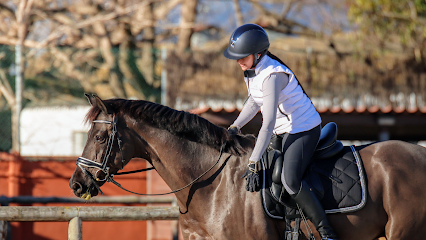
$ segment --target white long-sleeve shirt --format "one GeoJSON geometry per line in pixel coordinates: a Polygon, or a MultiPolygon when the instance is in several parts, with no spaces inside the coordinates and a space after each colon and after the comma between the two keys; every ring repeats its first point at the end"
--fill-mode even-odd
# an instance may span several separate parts
{"type": "Polygon", "coordinates": [[[309,130],[317,126],[321,123],[321,118],[310,100],[303,91],[293,73],[287,67],[272,59],[268,56],[264,56],[255,69],[256,76],[252,78],[246,77],[245,79],[250,96],[238,117],[232,125],[241,128],[246,124],[261,110],[263,119],[261,128],[259,132],[255,147],[249,161],[258,161],[263,153],[266,149],[273,133],[278,134],[282,134],[286,132],[293,133],[301,132],[309,130]]]}

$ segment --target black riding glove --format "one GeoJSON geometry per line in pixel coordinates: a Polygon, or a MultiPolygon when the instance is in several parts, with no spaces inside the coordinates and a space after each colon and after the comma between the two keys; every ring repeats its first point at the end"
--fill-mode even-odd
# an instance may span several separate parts
{"type": "Polygon", "coordinates": [[[251,162],[249,163],[246,171],[242,177],[241,178],[247,177],[246,178],[246,190],[252,192],[259,191],[261,187],[260,176],[259,174],[261,169],[260,165],[260,161],[256,162],[251,162]]]}
{"type": "Polygon", "coordinates": [[[231,125],[228,129],[229,134],[234,135],[240,134],[241,132],[239,128],[237,126],[231,125]]]}

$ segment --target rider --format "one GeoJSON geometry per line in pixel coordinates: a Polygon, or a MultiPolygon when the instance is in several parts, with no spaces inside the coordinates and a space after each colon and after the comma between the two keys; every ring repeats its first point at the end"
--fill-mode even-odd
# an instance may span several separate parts
{"type": "Polygon", "coordinates": [[[237,132],[255,116],[260,109],[263,118],[263,122],[255,146],[248,163],[248,169],[245,175],[247,182],[246,189],[251,192],[260,190],[259,172],[261,167],[259,161],[273,134],[282,139],[282,144],[279,148],[283,152],[284,164],[281,179],[285,188],[305,214],[309,216],[323,239],[338,239],[328,221],[323,207],[302,177],[310,162],[320,136],[321,128],[321,118],[311,101],[304,91],[293,72],[278,58],[269,52],[269,40],[267,34],[263,28],[255,24],[244,24],[236,29],[232,34],[227,48],[224,52],[225,57],[232,60],[236,60],[244,72],[244,79],[248,90],[249,96],[241,112],[229,129],[233,133],[237,132]]]}

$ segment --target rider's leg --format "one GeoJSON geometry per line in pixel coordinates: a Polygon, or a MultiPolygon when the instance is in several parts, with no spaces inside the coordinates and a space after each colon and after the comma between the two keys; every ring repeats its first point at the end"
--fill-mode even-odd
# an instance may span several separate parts
{"type": "Polygon", "coordinates": [[[292,196],[298,205],[302,210],[311,220],[315,226],[320,235],[322,239],[337,239],[337,237],[328,221],[324,210],[321,204],[306,182],[302,181],[301,187],[298,193],[293,195],[292,196]]]}
{"type": "Polygon", "coordinates": [[[327,220],[324,210],[313,192],[312,192],[307,184],[302,181],[303,176],[310,163],[318,141],[321,127],[319,126],[309,131],[293,134],[283,134],[283,145],[284,163],[282,175],[282,181],[284,186],[288,192],[307,216],[312,219],[312,221],[323,239],[337,239],[327,220]]]}

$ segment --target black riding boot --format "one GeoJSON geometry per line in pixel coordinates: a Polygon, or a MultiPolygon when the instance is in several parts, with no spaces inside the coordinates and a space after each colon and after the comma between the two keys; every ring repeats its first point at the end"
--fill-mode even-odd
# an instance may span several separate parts
{"type": "Polygon", "coordinates": [[[320,234],[322,240],[339,240],[330,225],[328,221],[324,210],[321,204],[315,195],[311,190],[308,184],[304,181],[302,181],[301,187],[298,193],[293,195],[292,196],[298,205],[307,216],[307,217],[311,219],[317,230],[320,234]]]}

